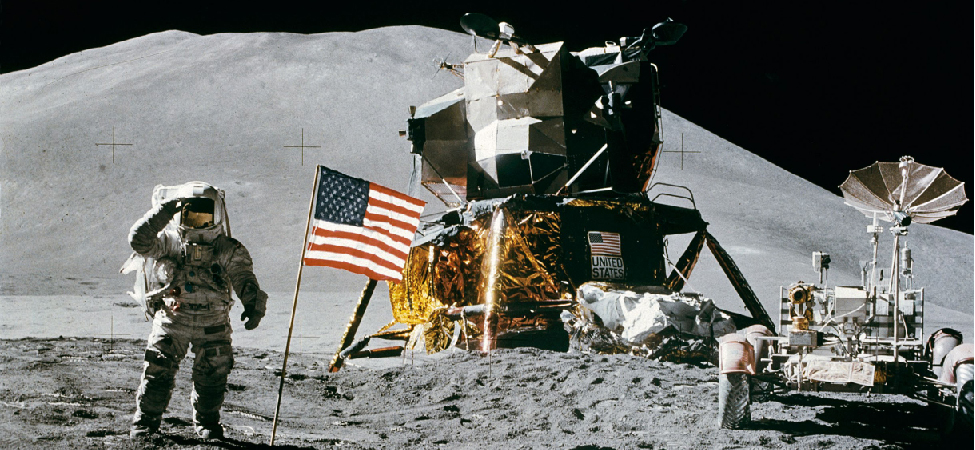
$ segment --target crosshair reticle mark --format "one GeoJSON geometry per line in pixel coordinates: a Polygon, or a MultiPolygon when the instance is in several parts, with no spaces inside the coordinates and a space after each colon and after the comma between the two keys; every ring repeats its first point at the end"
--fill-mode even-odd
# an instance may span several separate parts
{"type": "Polygon", "coordinates": [[[700,151],[696,151],[684,150],[684,142],[683,133],[681,133],[681,145],[679,151],[675,150],[661,150],[662,153],[681,153],[681,170],[685,169],[684,168],[684,155],[687,153],[701,153],[700,151]]]}
{"type": "Polygon", "coordinates": [[[134,144],[128,143],[117,143],[115,140],[115,128],[113,125],[112,134],[112,143],[95,143],[96,146],[112,146],[112,162],[114,165],[114,161],[115,147],[118,146],[131,146],[134,144]]]}
{"type": "Polygon", "coordinates": [[[304,148],[322,148],[318,145],[305,145],[304,142],[303,131],[303,127],[301,130],[301,145],[284,145],[285,148],[301,148],[301,164],[303,167],[303,154],[304,148]]]}

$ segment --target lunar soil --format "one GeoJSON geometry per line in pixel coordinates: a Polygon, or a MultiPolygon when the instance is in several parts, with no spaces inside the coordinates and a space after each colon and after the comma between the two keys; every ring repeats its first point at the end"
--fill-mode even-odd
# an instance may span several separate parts
{"type": "MultiPolygon", "coordinates": [[[[758,448],[904,449],[945,447],[937,428],[940,417],[932,407],[900,395],[805,393],[780,394],[752,404],[752,424],[745,430],[720,430],[717,418],[717,370],[714,366],[661,362],[625,355],[597,355],[518,349],[495,351],[488,355],[457,350],[429,356],[417,352],[387,361],[386,367],[368,368],[355,362],[337,373],[328,373],[322,357],[293,353],[289,359],[274,447],[297,449],[346,448],[398,449],[403,448],[727,449],[758,448]]],[[[225,440],[200,441],[192,432],[189,404],[191,355],[182,364],[172,402],[159,434],[147,439],[129,440],[128,429],[143,358],[144,340],[82,338],[26,339],[0,339],[0,447],[39,449],[155,449],[266,448],[270,437],[283,356],[280,352],[238,347],[222,418],[227,431],[225,440]]],[[[970,432],[948,438],[972,443],[970,432]]]]}

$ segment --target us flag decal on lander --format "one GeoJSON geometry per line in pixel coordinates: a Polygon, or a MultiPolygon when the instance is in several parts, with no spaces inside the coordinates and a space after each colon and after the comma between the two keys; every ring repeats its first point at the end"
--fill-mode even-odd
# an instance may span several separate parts
{"type": "Polygon", "coordinates": [[[621,255],[620,234],[612,232],[590,231],[588,234],[588,241],[590,249],[592,270],[592,279],[615,280],[623,280],[625,277],[625,269],[623,259],[621,255]]]}

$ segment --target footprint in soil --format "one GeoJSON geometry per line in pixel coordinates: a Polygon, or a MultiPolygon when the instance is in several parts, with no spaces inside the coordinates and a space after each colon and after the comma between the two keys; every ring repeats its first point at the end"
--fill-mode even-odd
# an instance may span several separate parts
{"type": "Polygon", "coordinates": [[[87,419],[95,419],[99,417],[97,413],[87,410],[79,409],[74,412],[73,415],[75,417],[87,419]]]}
{"type": "Polygon", "coordinates": [[[103,438],[114,435],[118,434],[116,431],[103,429],[96,429],[86,433],[85,436],[91,438],[103,438]]]}

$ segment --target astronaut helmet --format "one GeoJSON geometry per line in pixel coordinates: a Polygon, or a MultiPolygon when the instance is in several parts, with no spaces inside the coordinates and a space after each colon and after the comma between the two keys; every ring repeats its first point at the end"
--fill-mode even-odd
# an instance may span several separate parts
{"type": "Polygon", "coordinates": [[[173,199],[180,199],[180,210],[171,223],[177,230],[182,238],[189,242],[210,242],[220,235],[229,235],[230,231],[224,199],[224,191],[204,182],[195,181],[176,186],[157,186],[154,191],[153,198],[153,204],[160,204],[173,199]]]}

